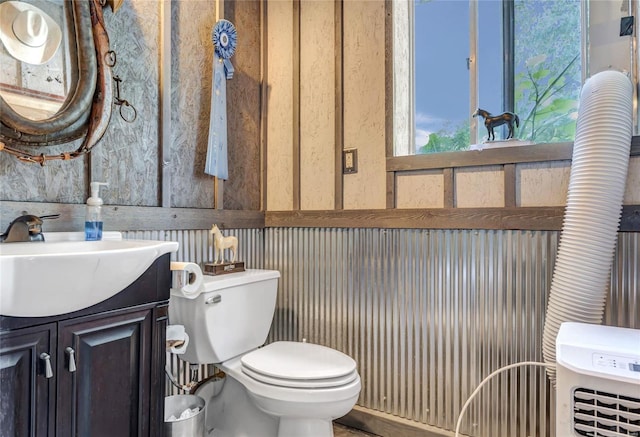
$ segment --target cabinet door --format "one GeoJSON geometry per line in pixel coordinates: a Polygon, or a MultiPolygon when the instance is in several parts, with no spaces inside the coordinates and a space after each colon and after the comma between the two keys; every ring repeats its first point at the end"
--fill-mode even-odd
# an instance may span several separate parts
{"type": "Polygon", "coordinates": [[[54,396],[55,384],[54,372],[56,355],[55,350],[55,323],[36,327],[4,332],[0,333],[0,436],[31,437],[54,437],[55,411],[55,400],[54,396]]]}
{"type": "Polygon", "coordinates": [[[91,437],[138,436],[149,436],[149,406],[152,328],[152,309],[119,311],[60,322],[58,334],[58,368],[57,437],[76,436],[91,437]]]}

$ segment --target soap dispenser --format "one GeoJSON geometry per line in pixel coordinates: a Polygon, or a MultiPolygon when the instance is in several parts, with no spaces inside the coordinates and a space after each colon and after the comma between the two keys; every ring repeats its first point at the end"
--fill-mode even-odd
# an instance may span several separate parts
{"type": "Polygon", "coordinates": [[[103,201],[99,196],[99,190],[100,186],[107,186],[107,183],[99,182],[90,182],[91,197],[87,199],[87,204],[85,224],[85,240],[90,241],[97,241],[102,239],[103,223],[101,212],[103,201]]]}

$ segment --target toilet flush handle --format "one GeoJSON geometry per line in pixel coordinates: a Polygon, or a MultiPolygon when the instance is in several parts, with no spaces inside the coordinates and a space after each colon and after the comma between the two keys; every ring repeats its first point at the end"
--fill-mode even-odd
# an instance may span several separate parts
{"type": "Polygon", "coordinates": [[[214,304],[221,302],[221,296],[217,294],[213,296],[208,298],[205,302],[207,305],[214,304]]]}

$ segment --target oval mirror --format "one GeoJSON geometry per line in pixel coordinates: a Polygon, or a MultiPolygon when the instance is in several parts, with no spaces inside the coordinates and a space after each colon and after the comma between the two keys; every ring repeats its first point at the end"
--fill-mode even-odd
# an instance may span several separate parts
{"type": "Polygon", "coordinates": [[[68,35],[62,35],[62,29],[70,28],[63,3],[47,2],[37,5],[24,2],[6,1],[0,5],[0,56],[2,71],[0,78],[0,95],[15,112],[24,117],[33,120],[41,120],[50,118],[59,112],[68,94],[72,77],[68,35]]]}
{"type": "Polygon", "coordinates": [[[108,38],[102,17],[102,7],[99,0],[31,0],[27,2],[9,0],[1,4],[0,28],[2,70],[0,74],[0,140],[6,143],[4,147],[5,151],[15,146],[43,146],[69,142],[85,135],[90,131],[91,120],[104,114],[95,114],[96,108],[106,113],[107,123],[111,109],[111,76],[107,60],[108,38]],[[35,55],[27,50],[31,42],[44,34],[56,44],[56,25],[60,26],[58,48],[46,47],[35,55]],[[26,48],[11,46],[13,38],[26,48]]]}

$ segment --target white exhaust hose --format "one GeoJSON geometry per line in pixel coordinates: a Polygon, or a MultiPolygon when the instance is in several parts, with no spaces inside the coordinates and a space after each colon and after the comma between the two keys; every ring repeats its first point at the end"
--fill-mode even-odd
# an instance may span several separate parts
{"type": "MultiPolygon", "coordinates": [[[[574,145],[567,201],[546,314],[543,337],[543,355],[546,363],[556,363],[556,338],[562,322],[577,322],[601,324],[603,316],[622,207],[632,138],[633,86],[626,74],[612,70],[598,73],[587,80],[582,89],[574,145]]],[[[547,367],[547,373],[555,386],[555,367],[547,367]]]]}

